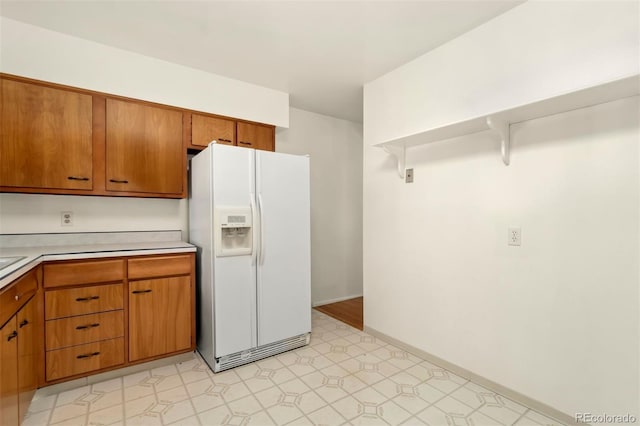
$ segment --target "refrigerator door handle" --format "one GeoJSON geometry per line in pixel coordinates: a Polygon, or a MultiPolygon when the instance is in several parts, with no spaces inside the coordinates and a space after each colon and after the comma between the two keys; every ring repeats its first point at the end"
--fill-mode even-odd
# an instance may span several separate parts
{"type": "Polygon", "coordinates": [[[260,243],[259,262],[260,266],[264,264],[265,249],[264,226],[264,209],[261,194],[258,194],[258,200],[260,220],[260,243]]]}
{"type": "Polygon", "coordinates": [[[257,214],[258,214],[255,201],[255,194],[251,192],[250,197],[250,203],[252,218],[252,236],[251,259],[251,266],[255,265],[257,260],[256,239],[257,234],[256,230],[257,222],[257,214]]]}

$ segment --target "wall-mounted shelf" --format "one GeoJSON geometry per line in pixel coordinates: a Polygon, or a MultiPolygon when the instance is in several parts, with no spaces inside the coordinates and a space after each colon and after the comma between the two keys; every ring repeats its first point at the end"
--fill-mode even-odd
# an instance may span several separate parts
{"type": "Polygon", "coordinates": [[[635,75],[612,81],[504,110],[490,113],[467,120],[436,127],[414,134],[374,145],[383,148],[397,159],[399,176],[404,179],[404,173],[406,161],[406,150],[412,147],[483,131],[491,129],[498,134],[502,143],[502,158],[505,165],[509,165],[510,139],[509,125],[525,121],[611,101],[640,94],[640,75],[635,75]]]}

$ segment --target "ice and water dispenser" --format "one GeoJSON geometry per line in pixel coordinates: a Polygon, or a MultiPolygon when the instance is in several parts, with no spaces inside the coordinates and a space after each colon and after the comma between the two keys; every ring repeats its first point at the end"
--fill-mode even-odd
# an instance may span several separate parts
{"type": "Polygon", "coordinates": [[[217,238],[217,242],[216,257],[228,256],[247,255],[252,253],[252,218],[251,209],[247,207],[227,207],[225,208],[217,208],[214,213],[216,226],[217,238]]]}

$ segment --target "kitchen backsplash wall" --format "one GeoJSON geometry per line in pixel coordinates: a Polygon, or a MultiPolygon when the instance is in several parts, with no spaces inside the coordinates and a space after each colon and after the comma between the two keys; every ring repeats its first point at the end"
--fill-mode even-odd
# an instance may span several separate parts
{"type": "Polygon", "coordinates": [[[146,199],[115,197],[101,197],[27,194],[5,194],[0,194],[0,234],[83,232],[121,231],[181,230],[184,239],[188,239],[188,201],[171,199],[146,199]],[[62,226],[61,212],[72,212],[73,226],[62,226]]]}

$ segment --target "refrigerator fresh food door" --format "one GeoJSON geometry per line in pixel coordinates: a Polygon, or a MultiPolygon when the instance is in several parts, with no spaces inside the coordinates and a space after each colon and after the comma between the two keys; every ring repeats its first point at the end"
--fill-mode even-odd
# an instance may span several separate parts
{"type": "MultiPolygon", "coordinates": [[[[257,345],[256,326],[256,269],[254,256],[250,253],[245,255],[220,257],[214,255],[214,287],[213,295],[214,301],[214,350],[216,358],[252,348],[257,345]]],[[[212,162],[213,212],[220,211],[229,206],[242,207],[253,210],[253,203],[252,199],[255,195],[255,157],[254,150],[222,145],[212,145],[212,162]]],[[[219,228],[214,230],[214,235],[220,232],[219,228]]],[[[218,223],[214,216],[214,224],[218,223]]]]}
{"type": "Polygon", "coordinates": [[[309,157],[262,151],[256,151],[256,187],[258,195],[258,209],[260,216],[258,263],[257,303],[258,315],[258,345],[260,346],[298,335],[310,332],[311,327],[310,276],[310,206],[309,157]]]}

